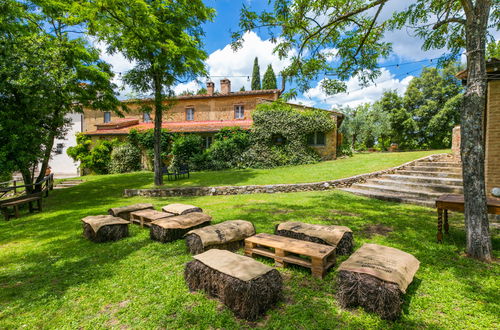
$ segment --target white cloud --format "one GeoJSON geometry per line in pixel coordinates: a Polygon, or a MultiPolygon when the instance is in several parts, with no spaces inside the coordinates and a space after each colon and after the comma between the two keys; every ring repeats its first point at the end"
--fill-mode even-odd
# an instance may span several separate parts
{"type": "Polygon", "coordinates": [[[202,86],[196,81],[195,80],[185,83],[183,83],[176,85],[173,89],[176,95],[178,95],[183,92],[186,91],[197,92],[202,86]]]}
{"type": "Polygon", "coordinates": [[[97,42],[90,40],[93,44],[101,53],[100,58],[104,61],[112,65],[112,71],[115,72],[115,76],[112,81],[114,83],[120,88],[119,93],[119,98],[127,98],[127,96],[132,94],[132,89],[128,86],[124,86],[123,82],[121,78],[121,74],[124,74],[135,66],[135,62],[127,60],[122,53],[118,52],[113,54],[109,54],[106,50],[106,45],[101,42],[97,42]]]}
{"type": "MultiPolygon", "coordinates": [[[[220,89],[219,81],[226,77],[231,80],[231,87],[233,91],[238,91],[243,85],[246,90],[250,90],[251,76],[253,69],[253,64],[255,57],[258,57],[260,72],[262,76],[270,63],[276,75],[289,64],[289,60],[280,60],[276,54],[272,54],[275,46],[270,40],[262,40],[255,32],[248,32],[243,36],[244,41],[241,48],[234,52],[229,44],[223,48],[217,50],[210,54],[207,63],[209,73],[215,83],[216,89],[220,89]]],[[[278,84],[280,84],[280,80],[278,76],[278,84]]]]}
{"type": "Polygon", "coordinates": [[[333,108],[340,106],[348,106],[355,107],[362,104],[374,102],[380,98],[385,90],[397,90],[400,94],[403,93],[411,80],[413,76],[408,76],[401,80],[396,78],[395,75],[390,72],[383,67],[381,76],[377,78],[373,84],[365,88],[359,87],[359,80],[356,78],[352,78],[347,81],[347,93],[338,94],[331,96],[327,96],[321,88],[321,82],[318,82],[317,86],[308,90],[304,95],[312,100],[316,104],[326,104],[333,108]]]}

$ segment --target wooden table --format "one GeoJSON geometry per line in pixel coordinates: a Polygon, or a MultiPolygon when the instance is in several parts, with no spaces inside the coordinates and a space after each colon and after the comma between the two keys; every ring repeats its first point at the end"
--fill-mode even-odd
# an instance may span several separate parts
{"type": "MultiPolygon", "coordinates": [[[[443,230],[443,217],[444,219],[444,230],[447,235],[449,231],[448,216],[448,211],[464,212],[464,195],[450,194],[440,196],[436,200],[436,206],[438,214],[438,227],[437,238],[438,242],[441,242],[443,237],[442,228],[443,230]]],[[[492,198],[487,198],[488,214],[500,214],[500,200],[492,198]]]]}
{"type": "Polygon", "coordinates": [[[310,268],[313,276],[319,278],[323,278],[329,268],[335,264],[335,247],[281,236],[261,233],[245,239],[245,255],[252,257],[254,254],[274,258],[276,267],[285,267],[287,263],[299,265],[305,267],[310,268]]]}
{"type": "Polygon", "coordinates": [[[142,210],[136,211],[130,213],[130,222],[137,223],[141,225],[141,228],[145,226],[150,227],[152,221],[153,221],[165,218],[172,217],[173,215],[165,212],[161,212],[156,210],[150,209],[146,209],[142,210]]]}

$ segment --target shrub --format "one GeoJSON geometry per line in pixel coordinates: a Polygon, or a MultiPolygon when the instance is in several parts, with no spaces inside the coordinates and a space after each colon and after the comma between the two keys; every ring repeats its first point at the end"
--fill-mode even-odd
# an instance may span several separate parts
{"type": "MultiPolygon", "coordinates": [[[[133,129],[129,132],[127,139],[129,143],[135,146],[146,153],[145,154],[150,169],[154,167],[153,163],[154,157],[154,129],[144,130],[146,131],[140,131],[133,129]]],[[[173,137],[173,134],[164,129],[162,129],[160,148],[161,148],[161,157],[163,162],[166,162],[168,160],[171,149],[173,137]]]]}
{"type": "Polygon", "coordinates": [[[249,132],[238,127],[234,127],[232,128],[224,128],[215,135],[215,140],[207,151],[210,164],[213,169],[221,169],[242,167],[243,161],[243,154],[250,144],[250,136],[249,132]]]}
{"type": "Polygon", "coordinates": [[[180,164],[188,164],[192,166],[192,161],[193,156],[203,153],[203,140],[201,136],[194,134],[186,134],[184,135],[179,135],[175,137],[172,146],[171,152],[173,156],[172,160],[171,167],[174,170],[178,169],[180,164]]]}
{"type": "Polygon", "coordinates": [[[108,172],[113,146],[117,145],[118,141],[115,139],[111,141],[103,140],[98,140],[93,146],[92,144],[91,138],[81,133],[77,133],[77,145],[69,148],[68,147],[67,154],[76,161],[80,161],[80,168],[89,170],[91,173],[100,174],[107,174],[108,172]]]}
{"type": "Polygon", "coordinates": [[[115,147],[111,153],[111,161],[109,167],[109,173],[124,173],[128,172],[137,171],[141,169],[141,153],[137,146],[127,143],[115,147]]]}

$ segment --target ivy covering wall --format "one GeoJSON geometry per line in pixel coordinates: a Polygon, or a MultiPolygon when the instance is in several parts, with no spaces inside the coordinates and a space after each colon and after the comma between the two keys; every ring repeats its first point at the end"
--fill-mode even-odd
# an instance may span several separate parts
{"type": "Polygon", "coordinates": [[[307,136],[316,132],[328,132],[335,128],[335,123],[330,113],[322,110],[309,109],[299,110],[283,102],[278,101],[270,103],[265,103],[258,105],[252,116],[254,123],[251,132],[251,143],[249,148],[243,156],[246,167],[265,168],[288,165],[292,165],[313,163],[319,161],[320,157],[307,143],[307,136]]]}

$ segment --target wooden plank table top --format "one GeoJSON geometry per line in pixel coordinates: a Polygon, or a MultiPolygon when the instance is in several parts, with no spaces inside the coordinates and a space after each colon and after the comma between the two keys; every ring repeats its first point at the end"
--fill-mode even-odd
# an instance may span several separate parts
{"type": "Polygon", "coordinates": [[[151,222],[157,220],[165,218],[172,217],[172,214],[151,209],[145,209],[143,210],[135,211],[130,213],[130,221],[133,222],[139,223],[142,227],[145,225],[149,227],[151,222]]]}
{"type": "Polygon", "coordinates": [[[264,233],[261,233],[245,239],[245,255],[252,257],[255,254],[273,258],[277,267],[283,267],[288,263],[303,266],[311,269],[312,275],[319,278],[323,278],[328,268],[335,264],[335,247],[281,236],[264,233]],[[309,260],[300,256],[305,256],[311,258],[309,260]]]}
{"type": "MultiPolygon", "coordinates": [[[[444,220],[444,230],[447,235],[449,231],[448,215],[448,211],[464,212],[464,195],[454,194],[446,194],[441,196],[436,199],[436,206],[438,214],[438,229],[437,238],[438,242],[442,242],[443,232],[442,234],[443,224],[443,218],[444,220]]],[[[494,198],[487,198],[487,209],[489,214],[493,214],[500,215],[500,199],[494,198]]]]}

